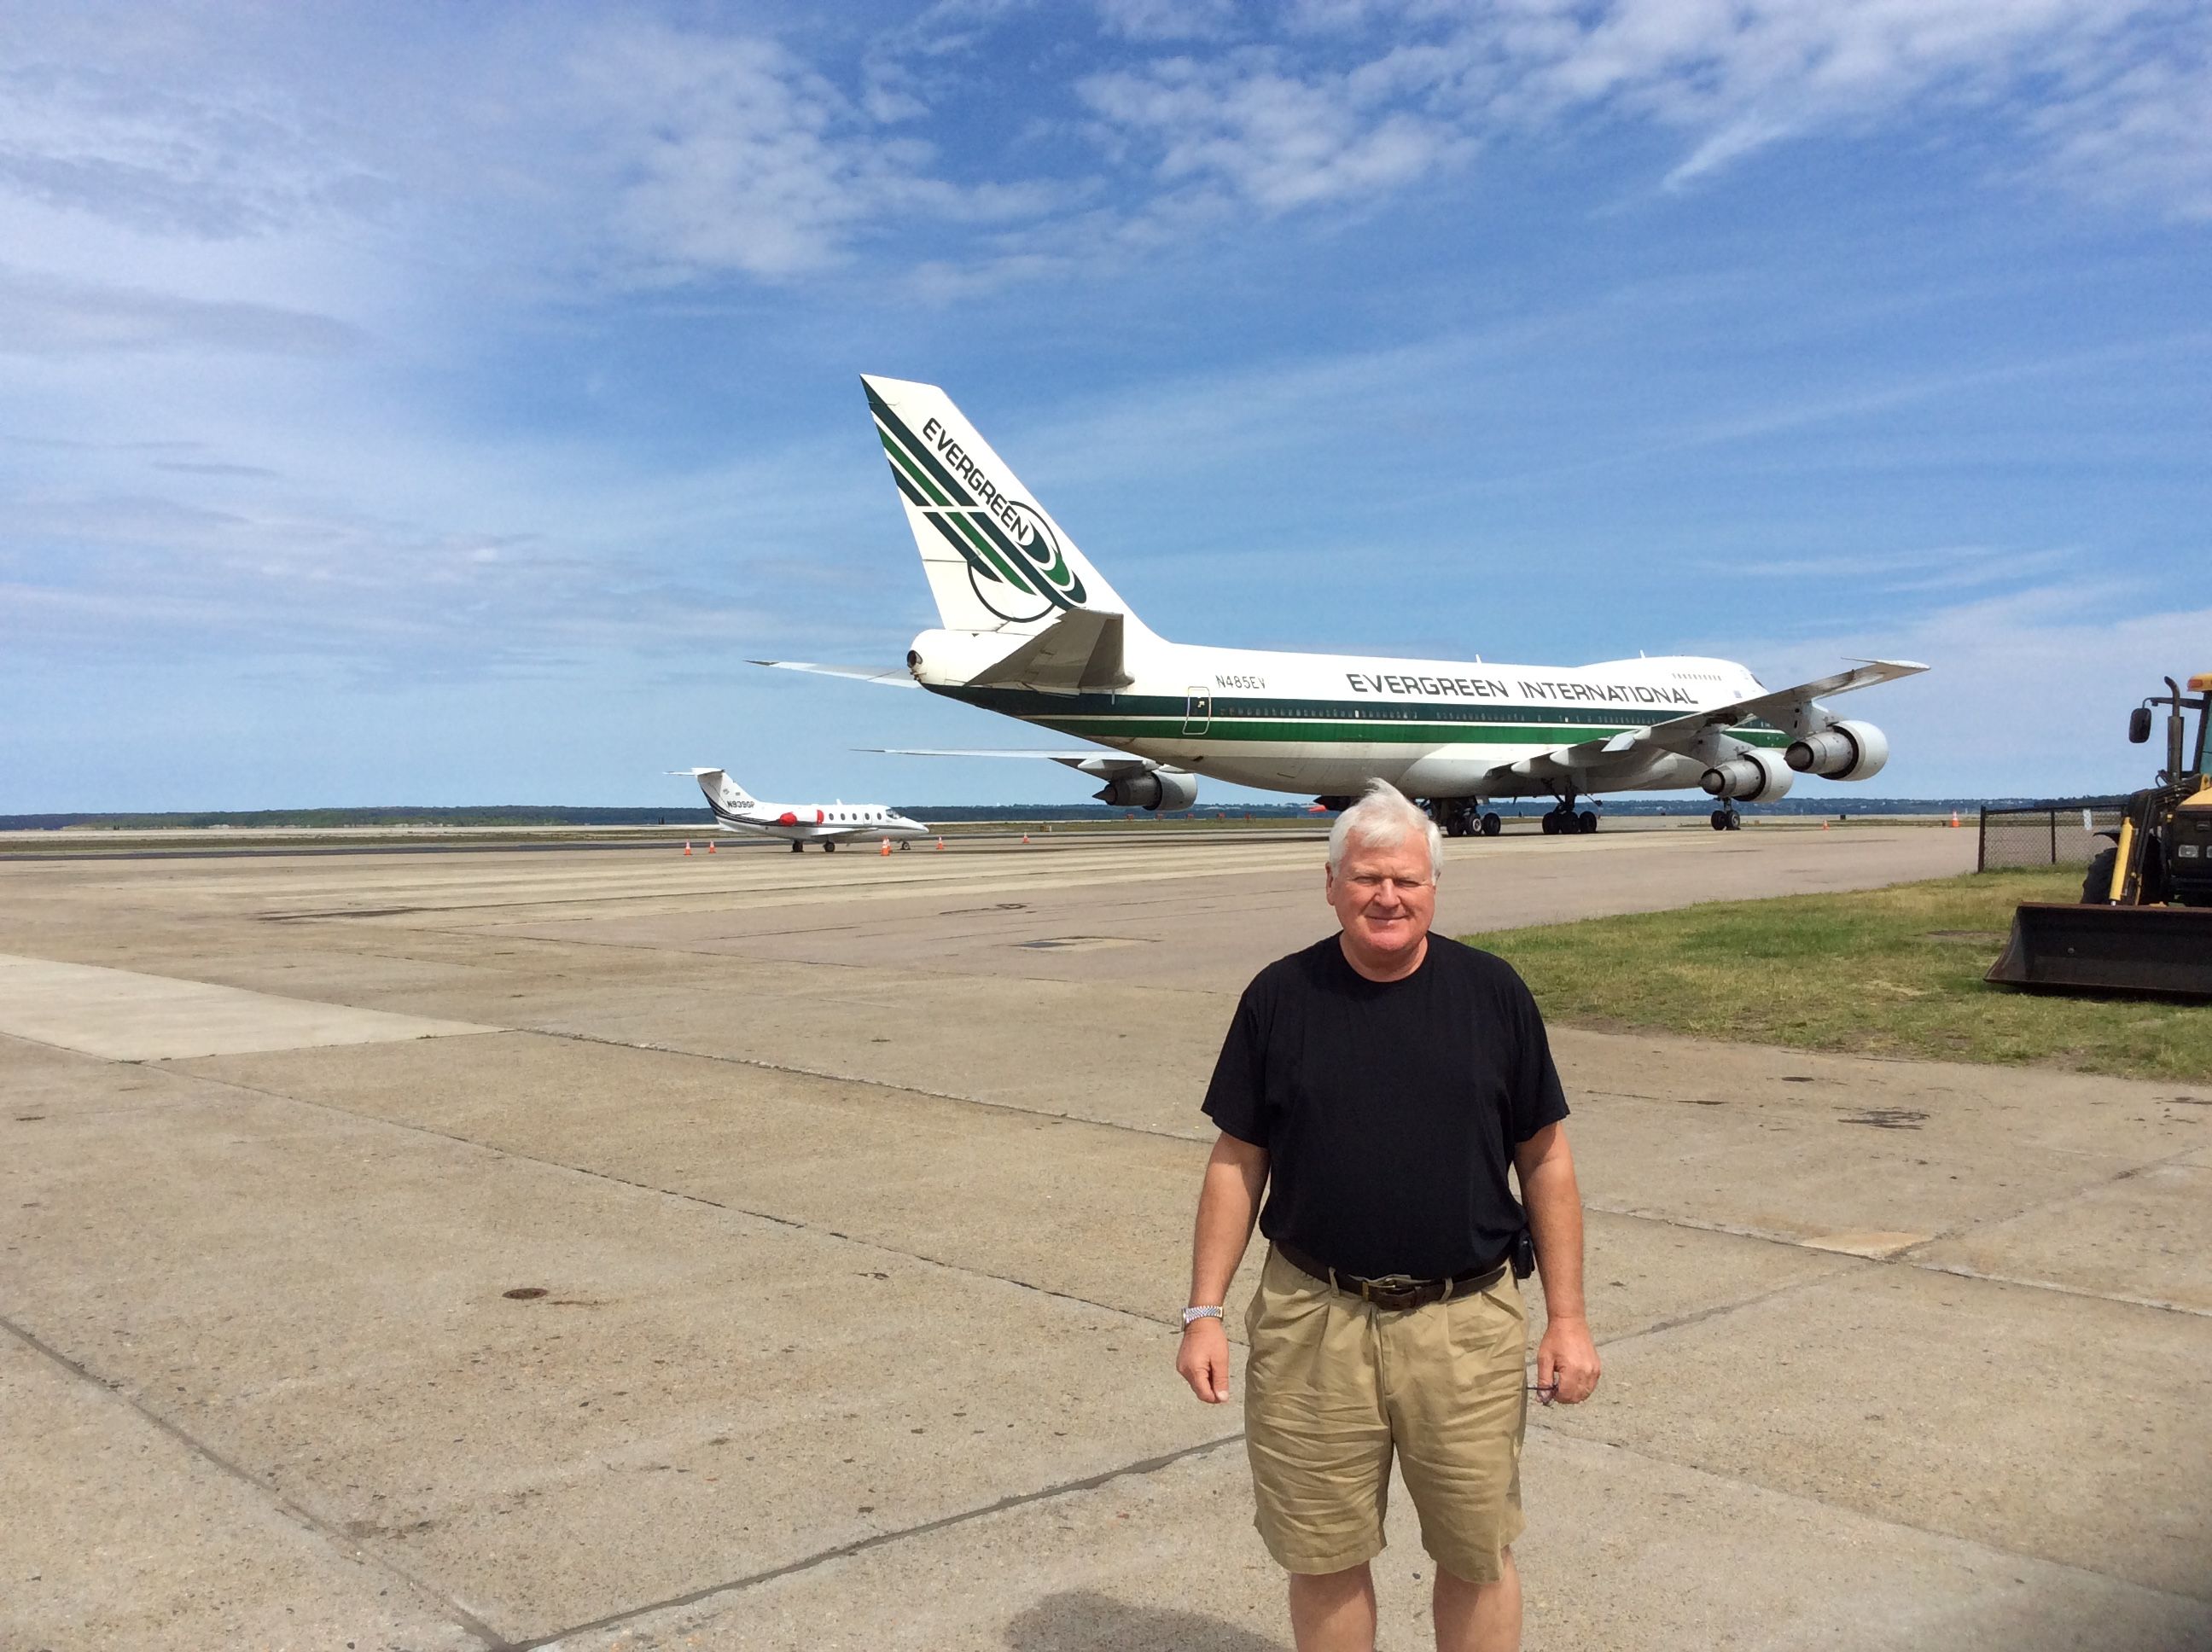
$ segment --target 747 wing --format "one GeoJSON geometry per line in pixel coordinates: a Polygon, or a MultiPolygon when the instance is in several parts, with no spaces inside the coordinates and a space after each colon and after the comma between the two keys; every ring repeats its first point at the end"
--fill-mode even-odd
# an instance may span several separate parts
{"type": "Polygon", "coordinates": [[[1632,775],[1662,755],[1694,756],[1711,762],[1721,755],[1717,742],[1725,731],[1756,718],[1799,738],[1826,729],[1835,720],[1815,704],[1816,698],[1871,686],[1926,671],[1928,666],[1912,661],[1856,661],[1851,669],[1789,688],[1711,708],[1655,724],[1559,748],[1510,765],[1511,773],[1533,779],[1572,780],[1583,790],[1597,790],[1632,775]]]}

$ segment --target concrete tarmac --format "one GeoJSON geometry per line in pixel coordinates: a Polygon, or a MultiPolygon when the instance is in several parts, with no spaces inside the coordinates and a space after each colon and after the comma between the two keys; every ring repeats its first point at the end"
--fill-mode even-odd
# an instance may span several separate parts
{"type": "MultiPolygon", "coordinates": [[[[870,854],[520,853],[0,865],[0,1648],[1150,1649],[1239,1652],[1288,1645],[1279,1576],[1253,1535],[1238,1412],[1195,1403],[1170,1369],[1205,1127],[1195,1106],[1237,990],[1261,963],[1327,932],[1316,841],[1168,839],[870,854]]],[[[2212,1096],[2166,1085],[1558,1030],[1590,1223],[1589,1294],[1607,1376],[1589,1406],[1535,1413],[1524,1461],[1530,1648],[2212,1648],[2212,1096]]],[[[1971,833],[1873,823],[1451,843],[1439,924],[1457,931],[1736,896],[1863,886],[1967,868],[1971,833]]],[[[1426,1559],[1401,1487],[1379,1570],[1388,1646],[1425,1645],[1426,1559]]]]}

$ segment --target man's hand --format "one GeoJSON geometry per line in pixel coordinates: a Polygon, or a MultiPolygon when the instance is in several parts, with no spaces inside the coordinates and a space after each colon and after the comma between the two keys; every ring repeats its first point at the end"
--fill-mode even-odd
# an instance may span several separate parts
{"type": "Polygon", "coordinates": [[[1562,1318],[1549,1318],[1537,1352],[1537,1383],[1545,1402],[1577,1403],[1588,1398],[1597,1384],[1601,1365],[1586,1322],[1579,1317],[1562,1318]]]}
{"type": "Polygon", "coordinates": [[[1176,1368],[1200,1399],[1210,1404],[1220,1404],[1229,1398],[1230,1357],[1229,1344],[1220,1319],[1209,1316],[1193,1321],[1182,1333],[1176,1368]]]}

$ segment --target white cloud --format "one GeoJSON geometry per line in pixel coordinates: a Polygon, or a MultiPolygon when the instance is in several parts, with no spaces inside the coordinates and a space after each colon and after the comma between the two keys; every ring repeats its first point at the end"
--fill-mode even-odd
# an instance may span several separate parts
{"type": "Polygon", "coordinates": [[[341,353],[360,343],[358,330],[332,318],[280,306],[237,301],[214,302],[160,292],[38,276],[0,266],[0,355],[68,356],[87,354],[203,351],[314,356],[341,353]]]}
{"type": "Polygon", "coordinates": [[[2212,203],[2212,14],[2179,0],[1506,0],[1477,11],[1404,0],[1400,4],[1309,4],[1291,14],[1279,38],[1249,37],[1243,48],[1203,62],[1172,56],[1092,76],[1077,85],[1110,145],[1144,157],[1171,188],[1208,179],[1267,212],[1351,197],[1451,171],[1486,143],[1608,120],[1644,120],[1682,135],[1689,147],[1664,181],[1683,188],[1784,140],[1832,131],[1856,137],[1884,123],[1981,117],[2025,142],[2034,155],[2016,170],[2043,172],[2086,192],[2200,217],[2212,203]]]}
{"type": "Polygon", "coordinates": [[[1896,756],[1878,786],[1906,796],[2095,795],[2147,785],[2153,763],[2123,738],[2126,713],[2166,674],[2194,671],[2212,630],[2212,607],[2159,610],[2144,601],[2149,592],[2116,592],[2109,584],[2060,583],[1931,610],[1875,630],[1856,629],[1786,640],[1739,638],[1719,643],[1716,650],[1750,662],[1769,683],[1805,680],[1849,658],[1911,658],[1931,665],[1928,674],[1848,698],[1850,714],[1873,718],[1891,735],[1896,756]]]}
{"type": "Polygon", "coordinates": [[[1279,72],[1262,58],[1210,64],[1177,57],[1139,72],[1088,76],[1076,88],[1085,103],[1112,130],[1147,137],[1158,149],[1157,175],[1171,185],[1218,179],[1264,210],[1277,211],[1382,193],[1465,156],[1468,142],[1449,126],[1407,109],[1369,109],[1350,82],[1304,78],[1279,72]]]}
{"type": "Polygon", "coordinates": [[[1188,40],[1222,37],[1235,31],[1236,0],[1095,0],[1102,21],[1109,32],[1133,40],[1188,40]]]}
{"type": "Polygon", "coordinates": [[[859,103],[775,42],[630,26],[579,52],[574,71],[593,130],[589,163],[607,178],[613,198],[607,222],[615,258],[647,280],[684,280],[730,271],[783,281],[844,263],[861,239],[903,222],[988,226],[1036,215],[1053,204],[1054,192],[1035,183],[954,184],[935,174],[936,149],[919,137],[879,129],[887,122],[908,123],[927,106],[878,63],[859,103]]]}
{"type": "Polygon", "coordinates": [[[658,286],[735,276],[789,284],[889,252],[886,263],[941,299],[1088,266],[1107,272],[1152,248],[1217,232],[1240,213],[1341,212],[1462,174],[1486,147],[1582,137],[1626,122],[1679,136],[1665,184],[1698,187],[1778,143],[1891,128],[1940,137],[1946,121],[1981,122],[1992,170],[2183,217],[2212,216],[2212,11],[2186,0],[1307,0],[1295,8],[1126,0],[1061,16],[1041,49],[1032,37],[1046,14],[1012,0],[949,0],[874,35],[762,24],[741,31],[542,13],[526,25],[487,13],[441,19],[436,37],[356,60],[359,23],[319,30],[275,13],[220,37],[189,19],[53,11],[0,64],[0,234],[20,262],[63,278],[158,288],[147,271],[198,268],[201,301],[273,296],[237,289],[244,251],[226,265],[187,252],[231,245],[264,260],[318,243],[369,273],[326,282],[375,296],[374,263],[393,246],[437,242],[442,263],[531,282],[589,271],[604,287],[658,286]],[[1018,63],[1020,122],[1008,117],[1009,64],[1018,63]]]}
{"type": "Polygon", "coordinates": [[[374,172],[345,161],[292,107],[286,90],[270,84],[240,90],[180,75],[172,82],[147,78],[137,68],[98,67],[41,58],[0,69],[0,187],[51,206],[81,210],[150,233],[216,239],[262,234],[311,219],[354,215],[383,199],[387,185],[374,172]]]}

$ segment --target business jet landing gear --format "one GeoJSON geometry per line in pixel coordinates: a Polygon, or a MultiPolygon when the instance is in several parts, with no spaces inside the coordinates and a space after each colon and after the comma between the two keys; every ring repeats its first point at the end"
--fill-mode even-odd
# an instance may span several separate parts
{"type": "Polygon", "coordinates": [[[837,846],[836,839],[825,839],[823,843],[823,849],[825,853],[834,853],[837,846]]]}
{"type": "Polygon", "coordinates": [[[795,853],[803,853],[804,846],[801,841],[793,838],[790,845],[791,851],[795,853]]]}
{"type": "Polygon", "coordinates": [[[1741,817],[1732,805],[1713,809],[1710,817],[1711,825],[1715,831],[1733,831],[1741,829],[1741,817]]]}

